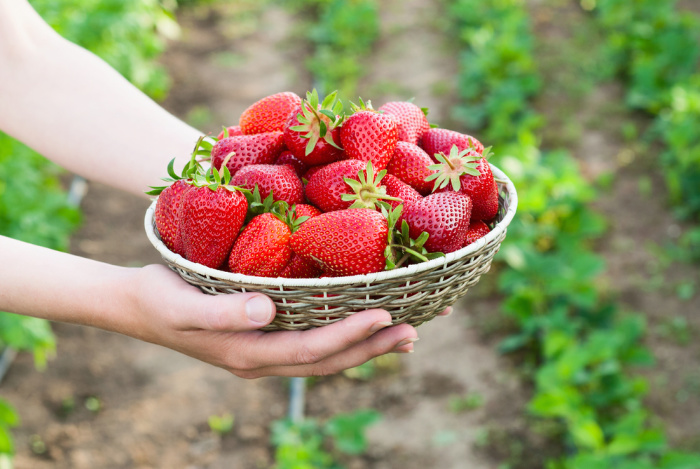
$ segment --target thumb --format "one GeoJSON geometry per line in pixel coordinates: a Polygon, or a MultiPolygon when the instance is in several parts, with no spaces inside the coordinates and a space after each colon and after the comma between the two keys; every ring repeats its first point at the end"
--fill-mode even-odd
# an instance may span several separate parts
{"type": "Polygon", "coordinates": [[[276,308],[271,299],[261,293],[247,293],[208,295],[198,292],[200,296],[196,302],[196,308],[190,313],[191,317],[189,323],[190,328],[221,332],[240,332],[258,329],[270,323],[274,319],[276,308]]]}

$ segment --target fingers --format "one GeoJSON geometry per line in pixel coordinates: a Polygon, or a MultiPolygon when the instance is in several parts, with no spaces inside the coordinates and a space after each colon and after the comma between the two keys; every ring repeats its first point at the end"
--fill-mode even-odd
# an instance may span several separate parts
{"type": "Polygon", "coordinates": [[[245,378],[256,378],[264,376],[290,376],[294,377],[327,375],[334,374],[346,369],[358,366],[377,356],[396,351],[407,352],[413,350],[413,342],[418,341],[415,327],[405,324],[385,328],[367,339],[357,343],[341,352],[329,356],[315,363],[303,364],[291,366],[271,366],[258,369],[234,372],[239,376],[245,378]]]}
{"type": "Polygon", "coordinates": [[[230,351],[233,355],[242,352],[249,358],[248,368],[260,368],[268,366],[292,366],[319,362],[330,356],[347,349],[371,336],[375,333],[391,324],[391,316],[387,311],[374,309],[356,313],[343,320],[326,326],[304,331],[291,331],[273,332],[257,335],[247,335],[238,339],[235,349],[230,351]]]}
{"type": "Polygon", "coordinates": [[[437,315],[440,316],[446,317],[452,314],[453,312],[453,307],[451,306],[449,306],[442,312],[437,315]]]}

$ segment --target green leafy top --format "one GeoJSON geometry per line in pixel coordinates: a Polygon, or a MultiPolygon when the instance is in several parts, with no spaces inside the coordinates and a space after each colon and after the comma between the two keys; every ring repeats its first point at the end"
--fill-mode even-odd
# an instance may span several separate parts
{"type": "Polygon", "coordinates": [[[415,239],[410,238],[408,223],[404,219],[399,229],[396,226],[403,210],[402,203],[393,209],[387,202],[379,202],[381,212],[387,220],[388,228],[388,239],[387,246],[384,253],[386,260],[386,270],[391,270],[400,267],[405,263],[409,261],[416,262],[425,262],[439,257],[443,257],[445,253],[437,252],[428,252],[424,246],[429,237],[429,233],[423,232],[415,239]]]}
{"type": "Polygon", "coordinates": [[[478,177],[481,174],[478,169],[479,161],[483,158],[488,160],[492,155],[491,151],[491,147],[486,148],[482,154],[478,153],[471,140],[468,149],[460,151],[457,145],[453,145],[448,156],[443,153],[438,153],[435,156],[439,163],[427,167],[435,172],[424,179],[427,181],[435,180],[433,191],[443,188],[450,184],[455,192],[461,188],[460,177],[467,174],[478,177]]]}
{"type": "Polygon", "coordinates": [[[329,144],[336,148],[343,150],[334,141],[331,131],[342,124],[344,117],[342,113],[343,109],[343,104],[337,97],[337,91],[330,93],[319,106],[319,97],[315,88],[312,92],[307,92],[306,99],[302,101],[302,112],[296,116],[300,125],[293,126],[289,129],[305,134],[301,136],[309,140],[305,149],[305,154],[308,155],[313,151],[320,139],[324,140],[329,144]]]}
{"type": "Polygon", "coordinates": [[[358,173],[358,180],[350,178],[344,178],[344,180],[354,192],[350,194],[342,194],[340,198],[344,201],[354,201],[350,208],[362,208],[375,209],[378,200],[391,200],[400,202],[401,199],[387,195],[385,186],[381,186],[381,181],[388,171],[382,169],[376,176],[371,162],[367,163],[366,170],[360,170],[358,173]]]}
{"type": "Polygon", "coordinates": [[[231,155],[228,155],[223,164],[221,171],[211,168],[206,173],[197,158],[199,156],[210,156],[213,145],[207,140],[208,136],[201,136],[196,143],[190,159],[179,175],[175,172],[174,167],[175,157],[170,161],[167,168],[168,177],[161,179],[169,184],[162,186],[150,186],[151,190],[146,192],[147,195],[158,196],[166,188],[176,181],[183,179],[190,181],[197,186],[206,185],[215,190],[222,181],[222,170],[226,186],[230,181],[231,176],[226,164],[231,155]]]}

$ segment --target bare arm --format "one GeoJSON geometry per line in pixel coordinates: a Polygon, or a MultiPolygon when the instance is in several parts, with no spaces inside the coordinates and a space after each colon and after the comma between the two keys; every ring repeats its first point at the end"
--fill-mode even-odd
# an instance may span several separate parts
{"type": "Polygon", "coordinates": [[[168,161],[177,157],[180,166],[186,162],[197,139],[201,133],[170,114],[133,86],[100,58],[62,38],[45,23],[25,0],[0,0],[0,129],[21,141],[60,165],[91,180],[103,182],[141,196],[148,185],[160,185],[168,161]]]}

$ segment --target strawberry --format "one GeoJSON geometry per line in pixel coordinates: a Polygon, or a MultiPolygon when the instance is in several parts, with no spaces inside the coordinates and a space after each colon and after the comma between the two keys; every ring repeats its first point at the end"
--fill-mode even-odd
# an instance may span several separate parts
{"type": "Polygon", "coordinates": [[[323,213],[315,207],[311,205],[305,204],[298,204],[294,206],[294,211],[297,217],[302,217],[306,216],[307,217],[312,218],[319,215],[323,213]]]}
{"type": "Polygon", "coordinates": [[[472,220],[469,226],[467,233],[466,239],[464,245],[465,247],[470,244],[474,242],[484,236],[490,232],[490,228],[487,224],[480,220],[472,220]]]}
{"type": "Polygon", "coordinates": [[[261,199],[267,198],[271,193],[275,201],[281,200],[291,205],[302,203],[304,199],[303,184],[292,167],[287,165],[254,164],[242,168],[235,174],[231,180],[233,185],[253,190],[257,184],[261,199]]]}
{"type": "Polygon", "coordinates": [[[157,200],[155,210],[155,218],[156,226],[163,242],[168,249],[177,254],[183,255],[182,234],[180,228],[180,210],[182,197],[192,186],[184,179],[178,179],[171,185],[162,190],[157,200]]]}
{"type": "Polygon", "coordinates": [[[470,198],[464,194],[457,192],[445,192],[432,194],[416,202],[405,204],[399,219],[399,223],[406,221],[409,227],[410,238],[418,238],[423,232],[427,232],[429,236],[423,247],[429,252],[437,252],[448,253],[460,249],[464,244],[469,223],[472,206],[470,198]]]}
{"type": "Polygon", "coordinates": [[[424,133],[430,129],[430,125],[427,118],[427,108],[421,108],[410,102],[389,102],[380,107],[378,111],[383,111],[385,114],[393,116],[396,120],[398,124],[399,136],[398,134],[399,141],[406,142],[417,145],[421,140],[424,133]]]}
{"type": "Polygon", "coordinates": [[[228,266],[231,272],[263,277],[277,277],[289,263],[292,253],[290,245],[291,229],[286,223],[271,213],[265,213],[256,216],[252,219],[238,237],[232,249],[228,262],[228,266]]]}
{"type": "Polygon", "coordinates": [[[400,204],[405,204],[418,201],[422,198],[421,194],[412,187],[391,174],[386,174],[382,180],[385,187],[386,193],[388,195],[399,199],[398,201],[392,200],[388,200],[388,202],[392,208],[396,208],[400,204]]]}
{"type": "Polygon", "coordinates": [[[268,96],[254,103],[243,112],[240,118],[239,122],[242,132],[247,135],[278,131],[283,131],[291,112],[297,108],[301,102],[301,98],[296,94],[292,92],[283,92],[268,96]]]}
{"type": "Polygon", "coordinates": [[[332,276],[346,276],[372,273],[383,270],[386,262],[384,252],[387,247],[388,227],[386,218],[376,210],[360,209],[346,209],[325,213],[308,220],[292,235],[291,242],[292,250],[304,259],[316,261],[326,274],[332,276]]]}
{"type": "Polygon", "coordinates": [[[312,259],[306,259],[294,253],[293,252],[290,261],[279,274],[279,277],[286,278],[317,278],[321,275],[322,271],[317,262],[312,259]]]}
{"type": "Polygon", "coordinates": [[[434,163],[430,156],[422,149],[418,146],[410,143],[400,141],[397,145],[394,154],[387,167],[387,171],[415,189],[423,195],[430,195],[433,184],[425,180],[434,172],[428,168],[434,163]]]}
{"type": "Polygon", "coordinates": [[[345,119],[340,131],[341,143],[348,158],[365,162],[371,161],[376,170],[382,170],[386,168],[394,153],[398,139],[398,124],[394,118],[371,109],[371,103],[367,108],[361,101],[362,107],[353,106],[355,112],[345,119]]]}
{"type": "Polygon", "coordinates": [[[230,175],[225,168],[223,179],[214,167],[204,176],[198,173],[192,181],[193,187],[182,195],[180,222],[184,251],[184,257],[188,260],[216,269],[220,268],[227,258],[242,226],[247,212],[248,206],[245,196],[229,184],[230,175]]]}
{"type": "Polygon", "coordinates": [[[448,154],[453,146],[456,145],[460,151],[473,147],[476,152],[480,154],[485,150],[483,144],[473,137],[465,134],[450,130],[437,128],[432,128],[425,132],[422,139],[422,147],[431,158],[435,161],[435,155],[439,153],[448,154]]]}
{"type": "Polygon", "coordinates": [[[443,154],[436,154],[438,164],[431,165],[429,169],[436,170],[434,174],[427,178],[428,181],[435,179],[434,192],[457,191],[469,195],[472,201],[472,210],[471,219],[489,221],[494,218],[498,211],[498,188],[487,160],[491,156],[490,147],[483,151],[483,155],[478,153],[471,147],[461,152],[455,144],[447,157],[443,154]]]}
{"type": "Polygon", "coordinates": [[[228,155],[232,154],[228,161],[227,166],[233,176],[238,170],[247,165],[258,164],[272,164],[282,151],[284,147],[282,131],[279,131],[250,135],[232,136],[219,141],[214,145],[211,151],[211,161],[213,166],[220,170],[222,164],[228,155]]]}
{"type": "Polygon", "coordinates": [[[343,150],[339,147],[340,137],[340,125],[343,119],[337,116],[342,112],[343,105],[337,98],[337,92],[328,95],[320,105],[317,93],[315,89],[311,92],[307,93],[307,97],[295,111],[290,115],[284,130],[284,141],[289,150],[300,160],[306,164],[311,166],[331,163],[342,158],[343,150]]]}
{"type": "Polygon", "coordinates": [[[232,136],[236,136],[243,135],[243,133],[240,126],[238,125],[234,125],[236,126],[229,126],[224,128],[217,137],[217,140],[222,140],[223,138],[227,138],[232,136]]]}
{"type": "Polygon", "coordinates": [[[306,186],[313,175],[320,171],[322,169],[326,167],[328,165],[320,165],[318,166],[313,166],[308,169],[303,175],[302,177],[302,181],[306,188],[306,186]]]}
{"type": "Polygon", "coordinates": [[[291,151],[286,150],[281,152],[279,156],[275,160],[274,164],[279,165],[291,165],[294,169],[297,174],[300,178],[305,174],[309,167],[303,162],[297,158],[290,152],[291,151]]]}
{"type": "Polygon", "coordinates": [[[375,208],[376,202],[380,199],[393,199],[387,195],[385,188],[379,184],[386,171],[384,170],[375,176],[371,162],[366,164],[357,160],[342,160],[326,166],[313,175],[306,186],[306,195],[310,202],[325,212],[351,208],[375,208]]]}

